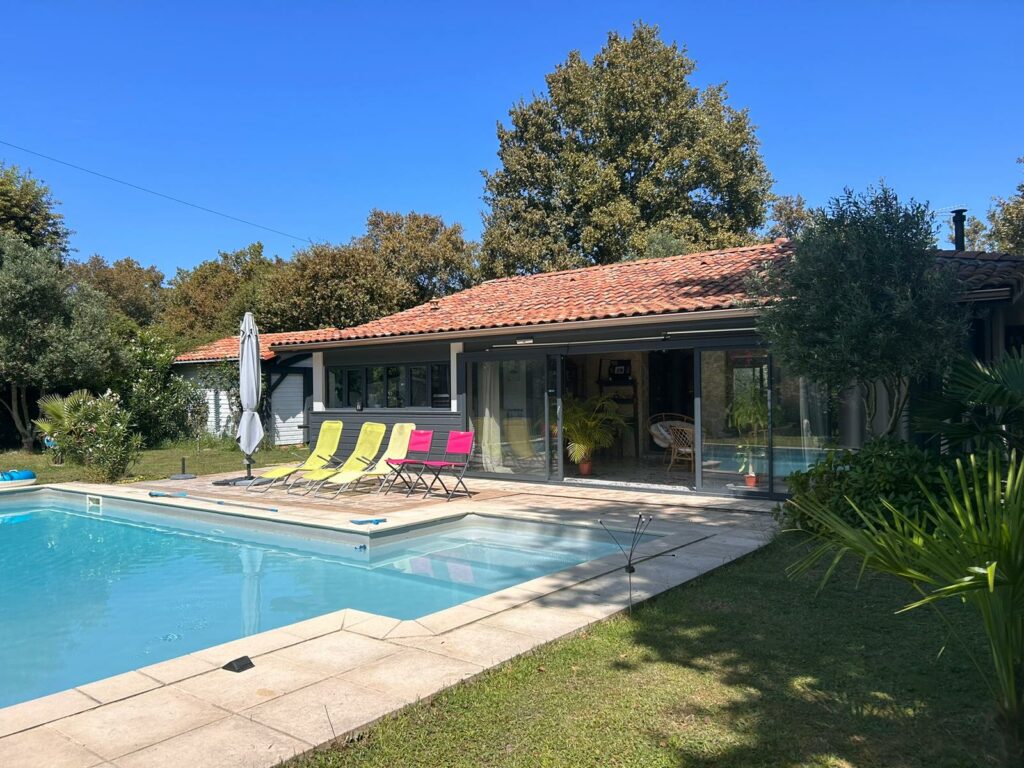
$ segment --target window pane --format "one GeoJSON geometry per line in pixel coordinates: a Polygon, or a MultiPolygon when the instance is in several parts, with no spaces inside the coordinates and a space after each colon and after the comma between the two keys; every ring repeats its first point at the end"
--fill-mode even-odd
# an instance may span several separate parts
{"type": "Polygon", "coordinates": [[[348,407],[358,407],[363,401],[363,369],[346,369],[347,391],[347,398],[344,404],[348,407]]]}
{"type": "Polygon", "coordinates": [[[387,368],[387,407],[392,408],[399,408],[406,407],[407,403],[407,385],[404,366],[391,366],[387,368]]]}
{"type": "Polygon", "coordinates": [[[423,365],[410,366],[410,375],[411,385],[409,405],[413,407],[425,407],[428,405],[427,398],[427,366],[423,365]]]}
{"type": "Polygon", "coordinates": [[[368,369],[368,390],[366,403],[366,407],[373,408],[378,408],[385,407],[385,368],[381,366],[373,366],[368,369]]]}
{"type": "Polygon", "coordinates": [[[768,453],[767,449],[768,409],[768,357],[762,349],[739,349],[735,350],[709,350],[701,352],[701,423],[703,488],[710,490],[768,490],[768,453]]]}
{"type": "Polygon", "coordinates": [[[795,471],[803,471],[824,458],[827,450],[836,446],[838,436],[835,431],[837,420],[825,391],[801,377],[791,376],[777,364],[774,368],[773,391],[774,396],[772,466],[774,474],[774,491],[779,492],[788,492],[787,477],[795,471]]]}
{"type": "Polygon", "coordinates": [[[468,408],[471,427],[476,433],[476,454],[473,458],[473,466],[490,472],[546,477],[548,464],[545,439],[545,360],[503,360],[471,363],[467,369],[469,388],[468,408]]]}
{"type": "Polygon", "coordinates": [[[344,395],[344,370],[339,368],[327,368],[327,396],[328,400],[327,407],[334,408],[342,406],[344,395]]]}
{"type": "Polygon", "coordinates": [[[431,406],[435,408],[450,408],[450,368],[449,364],[434,364],[430,366],[431,370],[431,406]]]}

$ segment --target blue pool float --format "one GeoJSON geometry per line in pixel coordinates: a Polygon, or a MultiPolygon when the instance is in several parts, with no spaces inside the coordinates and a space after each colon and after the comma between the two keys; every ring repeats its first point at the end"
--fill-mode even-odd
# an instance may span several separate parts
{"type": "Polygon", "coordinates": [[[6,471],[0,471],[0,489],[5,488],[10,488],[27,486],[35,484],[37,478],[34,472],[30,470],[10,470],[6,471]]]}
{"type": "Polygon", "coordinates": [[[378,525],[382,523],[387,522],[387,518],[372,518],[370,519],[351,519],[350,522],[357,525],[366,525],[370,524],[374,525],[378,525]]]}

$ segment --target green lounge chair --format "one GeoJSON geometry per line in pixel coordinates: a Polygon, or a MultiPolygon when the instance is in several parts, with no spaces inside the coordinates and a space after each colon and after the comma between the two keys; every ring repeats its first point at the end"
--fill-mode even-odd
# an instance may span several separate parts
{"type": "Polygon", "coordinates": [[[331,498],[335,498],[344,490],[356,488],[362,481],[375,479],[379,481],[378,490],[383,487],[386,479],[396,471],[389,462],[404,459],[408,453],[411,432],[417,427],[414,423],[398,423],[392,426],[390,438],[383,454],[375,464],[366,468],[347,471],[342,469],[324,480],[317,489],[315,495],[328,486],[338,486],[331,498]]]}
{"type": "Polygon", "coordinates": [[[315,447],[305,461],[297,465],[278,467],[272,468],[263,473],[246,488],[250,491],[264,493],[268,491],[280,480],[280,486],[285,488],[289,486],[288,479],[293,478],[293,485],[297,473],[327,468],[335,461],[334,457],[338,449],[343,428],[343,422],[339,420],[324,421],[321,426],[315,447]],[[259,482],[270,480],[266,483],[259,482]]]}
{"type": "Polygon", "coordinates": [[[303,494],[308,494],[311,490],[315,491],[328,478],[340,472],[362,470],[372,465],[382,442],[386,431],[386,425],[374,422],[365,422],[361,427],[354,450],[340,467],[328,467],[305,472],[300,480],[293,483],[287,493],[295,492],[301,481],[303,494]]]}

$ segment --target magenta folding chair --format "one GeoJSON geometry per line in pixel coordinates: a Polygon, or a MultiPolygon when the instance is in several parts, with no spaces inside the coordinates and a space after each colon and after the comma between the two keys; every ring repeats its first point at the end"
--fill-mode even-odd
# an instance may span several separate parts
{"type": "Polygon", "coordinates": [[[457,494],[472,496],[464,482],[464,477],[472,452],[474,440],[474,432],[451,431],[448,436],[443,460],[427,460],[422,462],[423,466],[421,478],[423,473],[431,473],[432,477],[426,487],[424,498],[432,495],[435,484],[439,483],[444,490],[444,494],[448,502],[457,494]],[[456,481],[450,489],[445,483],[443,477],[445,473],[456,481]]]}
{"type": "Polygon", "coordinates": [[[387,463],[394,470],[381,486],[381,490],[388,494],[397,482],[402,481],[407,497],[419,486],[427,487],[422,477],[425,470],[424,462],[429,458],[434,434],[433,430],[411,430],[406,457],[401,459],[388,459],[387,463]]]}

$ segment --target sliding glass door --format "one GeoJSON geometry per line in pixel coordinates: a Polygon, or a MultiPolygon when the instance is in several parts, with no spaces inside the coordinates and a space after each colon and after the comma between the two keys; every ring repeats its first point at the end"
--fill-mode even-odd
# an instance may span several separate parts
{"type": "Polygon", "coordinates": [[[768,491],[770,483],[769,461],[769,361],[767,353],[762,348],[707,350],[700,353],[700,375],[701,489],[711,491],[768,491]]]}
{"type": "Polygon", "coordinates": [[[543,356],[520,359],[477,360],[466,363],[469,424],[476,434],[477,449],[472,468],[486,472],[548,479],[551,465],[551,440],[547,361],[543,356]]]}
{"type": "Polygon", "coordinates": [[[828,450],[837,446],[836,420],[833,406],[822,390],[801,377],[790,375],[772,359],[766,350],[758,348],[701,350],[699,371],[700,387],[701,478],[698,489],[713,492],[760,492],[782,494],[788,492],[787,479],[793,472],[805,470],[823,458],[828,450]]]}

